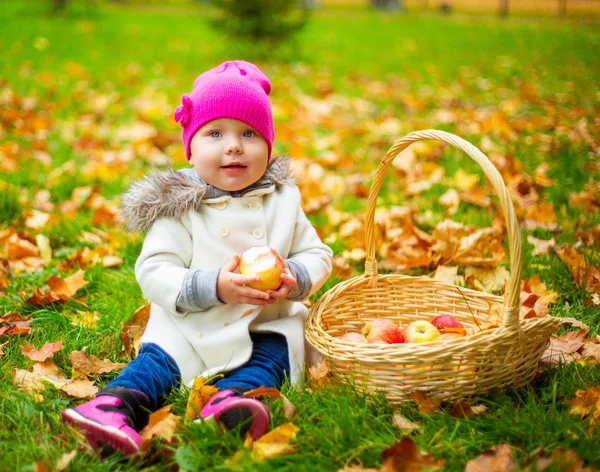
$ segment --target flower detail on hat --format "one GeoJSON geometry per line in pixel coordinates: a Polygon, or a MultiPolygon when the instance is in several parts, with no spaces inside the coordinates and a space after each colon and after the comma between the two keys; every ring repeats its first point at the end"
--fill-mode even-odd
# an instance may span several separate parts
{"type": "Polygon", "coordinates": [[[178,106],[175,110],[174,115],[174,120],[179,123],[183,127],[187,126],[190,120],[190,114],[192,102],[189,96],[183,93],[182,98],[182,105],[178,106]]]}

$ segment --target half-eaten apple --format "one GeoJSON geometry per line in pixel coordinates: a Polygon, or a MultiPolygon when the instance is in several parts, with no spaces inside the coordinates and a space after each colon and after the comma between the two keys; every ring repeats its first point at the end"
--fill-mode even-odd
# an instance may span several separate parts
{"type": "Polygon", "coordinates": [[[284,267],[277,255],[276,251],[266,246],[256,246],[248,249],[242,254],[239,268],[240,274],[259,277],[259,281],[246,284],[255,289],[263,291],[274,290],[278,289],[281,284],[284,267]]]}

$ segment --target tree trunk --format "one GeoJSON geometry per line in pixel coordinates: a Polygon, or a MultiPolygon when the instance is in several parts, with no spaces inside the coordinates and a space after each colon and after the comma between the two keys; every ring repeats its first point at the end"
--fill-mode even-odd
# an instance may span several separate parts
{"type": "Polygon", "coordinates": [[[500,0],[500,9],[499,13],[501,17],[507,17],[509,13],[509,0],[500,0]]]}

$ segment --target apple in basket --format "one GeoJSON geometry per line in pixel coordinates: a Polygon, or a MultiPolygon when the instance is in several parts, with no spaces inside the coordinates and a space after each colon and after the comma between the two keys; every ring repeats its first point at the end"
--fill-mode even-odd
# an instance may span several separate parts
{"type": "Polygon", "coordinates": [[[347,341],[357,342],[362,343],[366,343],[367,341],[365,337],[361,334],[356,332],[348,332],[341,336],[340,339],[347,341]]]}
{"type": "Polygon", "coordinates": [[[447,314],[443,314],[434,318],[431,322],[439,331],[442,335],[443,334],[455,333],[461,336],[466,336],[466,330],[464,326],[457,320],[452,316],[447,314]]]}
{"type": "Polygon", "coordinates": [[[382,343],[389,344],[404,343],[404,337],[401,329],[391,320],[377,319],[376,320],[368,321],[363,328],[362,332],[366,339],[370,343],[382,343]]]}
{"type": "Polygon", "coordinates": [[[416,320],[407,325],[404,331],[404,336],[407,343],[416,343],[429,342],[434,340],[440,336],[440,333],[436,327],[430,322],[423,320],[416,320]]]}
{"type": "Polygon", "coordinates": [[[248,249],[242,254],[239,269],[240,273],[246,275],[260,277],[259,281],[248,284],[248,286],[261,291],[276,290],[281,284],[281,280],[284,267],[275,251],[267,246],[256,246],[248,249]]]}

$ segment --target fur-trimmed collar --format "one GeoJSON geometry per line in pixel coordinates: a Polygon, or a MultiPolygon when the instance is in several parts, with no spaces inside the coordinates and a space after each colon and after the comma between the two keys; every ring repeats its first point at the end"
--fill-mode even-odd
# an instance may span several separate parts
{"type": "Polygon", "coordinates": [[[191,209],[199,209],[204,200],[224,195],[230,195],[234,197],[242,196],[250,191],[275,185],[294,184],[295,180],[289,170],[290,159],[286,157],[279,156],[271,159],[265,173],[261,179],[242,191],[227,193],[206,183],[193,172],[180,171],[172,169],[150,175],[133,183],[128,191],[123,195],[121,204],[128,229],[132,231],[147,231],[158,218],[165,218],[180,219],[191,209]]]}

